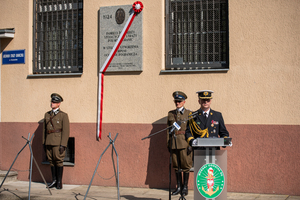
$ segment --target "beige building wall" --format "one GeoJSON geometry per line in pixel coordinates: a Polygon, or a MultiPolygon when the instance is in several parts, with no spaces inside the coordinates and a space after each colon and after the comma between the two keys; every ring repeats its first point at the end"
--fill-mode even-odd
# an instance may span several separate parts
{"type": "MultiPolygon", "coordinates": [[[[300,95],[298,78],[300,73],[299,64],[299,4],[298,0],[281,1],[265,0],[249,1],[229,0],[230,42],[230,70],[226,73],[195,73],[184,74],[177,73],[163,74],[159,72],[164,69],[164,1],[144,1],[145,8],[143,12],[143,57],[143,72],[139,75],[105,75],[103,123],[152,123],[166,116],[166,112],[173,108],[171,95],[174,90],[181,90],[187,93],[188,99],[186,106],[193,110],[198,109],[197,97],[195,92],[202,89],[210,89],[214,91],[213,109],[222,110],[227,123],[234,124],[298,124],[300,116],[297,101],[300,95]],[[115,118],[116,114],[123,114],[119,112],[133,113],[125,118],[115,118]],[[278,117],[282,111],[281,106],[288,111],[285,118],[278,117]]],[[[98,82],[97,69],[98,11],[100,6],[112,6],[122,4],[131,4],[131,1],[111,1],[103,3],[92,1],[84,1],[84,54],[83,73],[82,77],[60,78],[27,78],[32,72],[32,1],[9,1],[3,0],[1,8],[1,28],[12,27],[16,29],[15,38],[9,41],[2,41],[2,50],[26,49],[26,63],[22,65],[5,65],[1,66],[2,74],[2,121],[7,122],[32,122],[40,119],[45,108],[49,107],[49,93],[54,92],[62,93],[65,98],[63,109],[69,112],[73,122],[96,122],[97,114],[97,98],[98,82]],[[19,114],[11,115],[11,112],[19,114]]]]}
{"type": "MultiPolygon", "coordinates": [[[[268,129],[268,137],[275,133],[277,138],[288,133],[295,138],[299,137],[300,114],[300,105],[297,101],[300,97],[300,25],[300,0],[229,0],[229,27],[230,63],[228,72],[161,73],[165,64],[165,30],[164,17],[165,5],[164,1],[154,0],[143,0],[144,7],[143,14],[143,72],[138,75],[129,74],[123,75],[110,73],[105,75],[104,82],[104,99],[103,120],[104,126],[110,127],[115,125],[128,134],[124,128],[129,125],[147,127],[139,129],[138,135],[133,136],[137,145],[137,150],[141,151],[140,139],[150,134],[149,126],[162,125],[157,127],[163,128],[166,121],[167,112],[174,108],[172,94],[175,90],[184,91],[188,96],[186,107],[192,110],[199,109],[196,91],[204,89],[214,90],[212,108],[221,112],[232,134],[238,138],[233,142],[235,146],[229,154],[229,160],[234,158],[244,145],[238,142],[245,141],[237,136],[260,138],[268,129]]],[[[50,109],[50,94],[56,92],[62,95],[64,99],[61,109],[69,114],[70,121],[74,127],[90,125],[88,136],[93,142],[96,137],[98,86],[98,13],[100,7],[105,6],[126,5],[134,3],[128,0],[116,0],[106,1],[84,0],[83,74],[79,76],[72,76],[35,78],[32,74],[32,37],[33,5],[32,1],[6,0],[1,0],[0,13],[0,29],[9,28],[15,28],[15,39],[1,39],[1,52],[9,50],[25,49],[26,53],[25,64],[9,65],[1,65],[1,124],[9,130],[10,124],[30,124],[30,131],[43,117],[45,112],[50,109]]],[[[230,191],[235,191],[233,180],[229,186],[230,191]]],[[[99,142],[101,146],[106,146],[107,139],[99,142]]],[[[231,170],[240,169],[238,165],[227,168],[231,170]]],[[[105,137],[111,129],[107,128],[103,133],[105,137]]],[[[82,136],[74,131],[77,138],[81,141],[82,136]]],[[[275,143],[267,147],[274,148],[275,143]]],[[[272,186],[265,191],[272,191],[272,186]]],[[[262,151],[265,144],[261,143],[262,151]]],[[[97,150],[97,145],[91,146],[97,150]]],[[[296,155],[290,159],[296,160],[296,155]]],[[[297,164],[292,161],[292,166],[297,164]]],[[[252,191],[257,192],[255,187],[252,191]]],[[[7,136],[2,135],[2,139],[7,136]]],[[[146,142],[146,146],[151,144],[146,142]]],[[[300,150],[295,144],[296,149],[300,150]]]]}

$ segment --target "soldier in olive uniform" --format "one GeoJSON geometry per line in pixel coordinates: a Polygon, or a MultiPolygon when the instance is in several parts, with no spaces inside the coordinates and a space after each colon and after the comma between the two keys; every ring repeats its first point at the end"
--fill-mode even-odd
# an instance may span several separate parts
{"type": "Polygon", "coordinates": [[[200,104],[201,108],[194,113],[193,114],[194,118],[191,118],[188,122],[187,128],[185,134],[187,142],[192,146],[192,145],[196,145],[197,140],[194,139],[198,138],[219,137],[224,138],[229,137],[229,133],[226,128],[224,122],[223,118],[221,113],[211,109],[210,105],[211,105],[213,91],[209,90],[202,90],[197,92],[198,94],[198,99],[199,97],[198,103],[200,104]]]}
{"type": "Polygon", "coordinates": [[[50,188],[55,187],[58,189],[62,189],[63,159],[64,161],[65,153],[69,137],[69,119],[67,113],[61,111],[59,107],[63,99],[58,93],[52,93],[51,96],[51,106],[52,110],[45,113],[44,117],[43,128],[43,143],[46,154],[51,167],[52,177],[52,183],[48,185],[50,188]]]}
{"type": "Polygon", "coordinates": [[[171,142],[170,138],[172,138],[172,162],[176,175],[177,184],[177,188],[172,193],[172,195],[178,195],[181,191],[183,196],[188,194],[188,186],[189,172],[192,167],[193,163],[192,156],[192,149],[186,141],[185,138],[185,133],[188,116],[192,112],[184,107],[185,101],[187,99],[187,95],[180,91],[175,91],[173,94],[174,101],[176,109],[168,112],[168,116],[167,125],[170,126],[175,122],[181,121],[181,130],[175,130],[176,140],[173,136],[173,133],[169,133],[170,130],[167,130],[167,143],[169,151],[171,142]],[[182,173],[183,171],[183,185],[182,182],[182,173]]]}

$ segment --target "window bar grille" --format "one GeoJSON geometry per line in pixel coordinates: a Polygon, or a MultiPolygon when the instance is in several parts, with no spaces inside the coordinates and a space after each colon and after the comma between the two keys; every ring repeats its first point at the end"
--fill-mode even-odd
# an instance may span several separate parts
{"type": "Polygon", "coordinates": [[[206,34],[205,33],[204,43],[206,47],[206,49],[204,49],[203,54],[205,58],[204,57],[204,61],[208,61],[208,40],[207,42],[208,34],[208,12],[207,10],[208,6],[208,2],[206,2],[206,10],[204,10],[205,14],[205,18],[204,21],[206,25],[204,28],[204,30],[206,34]]]}
{"type": "Polygon", "coordinates": [[[52,0],[51,6],[51,10],[48,11],[52,11],[51,14],[51,39],[50,46],[51,44],[50,49],[51,47],[50,54],[50,58],[51,58],[50,62],[50,66],[55,66],[54,61],[55,63],[55,59],[54,55],[55,51],[54,45],[55,41],[54,40],[54,36],[55,28],[52,27],[56,27],[54,25],[55,21],[53,20],[55,20],[54,15],[54,7],[53,2],[52,0]]]}
{"type": "Polygon", "coordinates": [[[181,31],[180,29],[181,33],[180,31],[181,36],[180,34],[181,38],[180,43],[181,50],[180,54],[182,58],[183,57],[184,62],[186,61],[186,57],[184,51],[185,51],[184,46],[184,41],[185,43],[184,37],[185,33],[184,30],[185,32],[184,19],[184,15],[183,8],[184,10],[183,2],[181,2],[181,9],[180,7],[181,13],[181,31]]]}
{"type": "Polygon", "coordinates": [[[193,51],[194,55],[194,63],[197,63],[198,59],[198,53],[197,49],[199,48],[199,41],[197,41],[198,31],[199,33],[198,27],[199,23],[198,25],[199,22],[197,20],[197,5],[195,1],[194,2],[194,7],[193,11],[194,15],[194,32],[193,30],[194,34],[194,53],[193,51]]]}
{"type": "Polygon", "coordinates": [[[34,37],[34,48],[33,52],[34,58],[33,64],[34,62],[33,73],[59,73],[82,72],[82,41],[82,36],[79,37],[79,32],[82,32],[82,0],[51,0],[47,1],[39,0],[35,0],[34,3],[34,37]],[[77,54],[81,53],[80,58],[77,54]]]}
{"type": "Polygon", "coordinates": [[[45,41],[45,46],[44,46],[45,48],[43,52],[43,53],[45,57],[45,62],[44,67],[49,67],[49,55],[45,52],[49,52],[49,29],[48,24],[49,18],[49,14],[46,13],[47,11],[48,13],[48,6],[47,4],[42,7],[44,7],[44,11],[43,13],[44,19],[43,17],[42,22],[44,25],[44,30],[45,38],[42,39],[45,41]],[[45,16],[44,14],[45,13],[45,16]]]}
{"type": "Polygon", "coordinates": [[[215,18],[216,20],[215,11],[215,3],[213,0],[212,8],[212,12],[211,10],[212,16],[212,33],[211,37],[212,37],[211,39],[213,43],[212,44],[212,61],[214,62],[216,61],[215,56],[216,58],[216,44],[214,42],[214,37],[216,33],[215,30],[215,18]]]}
{"type": "Polygon", "coordinates": [[[60,27],[61,25],[60,29],[61,35],[61,46],[60,50],[61,48],[60,62],[58,66],[59,68],[59,66],[63,66],[64,54],[64,18],[63,5],[63,1],[61,5],[61,9],[60,13],[61,12],[60,16],[61,22],[60,27]]]}
{"type": "Polygon", "coordinates": [[[167,7],[167,20],[168,18],[167,28],[168,32],[167,41],[166,64],[166,68],[177,69],[177,68],[184,69],[215,68],[220,68],[224,67],[228,69],[228,1],[227,0],[168,0],[169,4],[167,7]]]}
{"type": "Polygon", "coordinates": [[[218,22],[219,31],[218,38],[219,46],[218,51],[219,55],[218,60],[221,61],[222,61],[222,57],[221,52],[222,54],[222,50],[221,47],[222,49],[222,44],[219,42],[223,41],[221,39],[221,34],[222,36],[221,31],[222,31],[221,29],[222,17],[221,13],[222,11],[221,6],[221,2],[218,7],[220,9],[219,13],[220,12],[219,16],[220,20],[218,21],[219,23],[218,22]]]}
{"type": "MultiPolygon", "coordinates": [[[[73,13],[73,15],[75,18],[75,19],[72,20],[75,21],[75,26],[73,30],[73,38],[75,38],[74,46],[71,48],[73,49],[72,53],[73,55],[78,55],[79,51],[78,53],[79,43],[79,12],[80,2],[79,0],[78,5],[76,10],[76,16],[75,13],[73,13]],[[75,15],[76,17],[77,15],[77,20],[75,20],[76,18],[75,15]],[[75,45],[77,48],[78,49],[75,49],[75,45]],[[77,35],[75,34],[76,32],[77,34],[77,35]],[[75,44],[76,42],[76,45],[75,44]]],[[[73,66],[78,66],[79,68],[79,63],[78,59],[74,59],[77,57],[75,56],[73,58],[73,66]]]]}

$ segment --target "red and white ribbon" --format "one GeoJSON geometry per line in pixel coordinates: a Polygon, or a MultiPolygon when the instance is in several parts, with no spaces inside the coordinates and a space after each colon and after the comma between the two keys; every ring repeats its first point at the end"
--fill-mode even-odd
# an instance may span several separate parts
{"type": "Polygon", "coordinates": [[[142,11],[143,7],[143,5],[140,1],[136,1],[132,6],[134,12],[131,13],[118,39],[113,48],[99,72],[98,94],[98,109],[97,136],[97,140],[101,139],[102,127],[103,106],[103,99],[104,93],[103,95],[104,81],[104,74],[114,57],[119,48],[129,29],[135,17],[138,13],[142,11]]]}

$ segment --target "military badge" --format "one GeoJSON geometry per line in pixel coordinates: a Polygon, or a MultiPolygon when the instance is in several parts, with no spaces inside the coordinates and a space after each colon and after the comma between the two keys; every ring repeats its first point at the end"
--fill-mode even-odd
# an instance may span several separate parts
{"type": "Polygon", "coordinates": [[[212,120],[211,123],[211,124],[215,124],[218,125],[220,123],[217,121],[212,120]]]}

